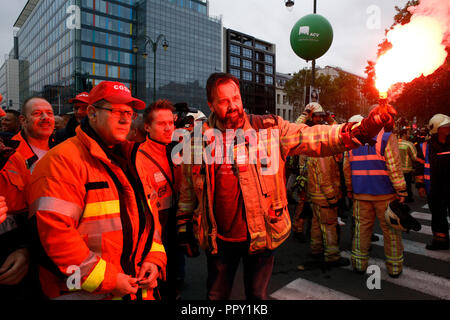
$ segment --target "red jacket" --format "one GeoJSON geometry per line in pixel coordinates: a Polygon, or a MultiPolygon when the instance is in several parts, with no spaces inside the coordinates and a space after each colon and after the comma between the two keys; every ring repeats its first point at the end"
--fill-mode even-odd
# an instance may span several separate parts
{"type": "MultiPolygon", "coordinates": [[[[81,290],[70,294],[65,279],[60,278],[46,270],[41,269],[40,278],[44,293],[52,299],[68,293],[68,298],[79,299],[105,299],[112,298],[111,292],[115,287],[118,272],[137,277],[142,262],[153,262],[161,268],[161,277],[165,278],[166,254],[161,242],[161,230],[154,202],[139,203],[143,209],[139,212],[135,190],[122,169],[107,157],[105,152],[95,140],[78,127],[74,136],[49,151],[45,157],[39,161],[32,176],[29,189],[29,201],[31,205],[31,214],[36,214],[38,233],[45,252],[63,274],[67,276],[71,275],[70,266],[78,266],[81,273],[81,290]],[[140,224],[145,216],[145,226],[140,224]]],[[[128,159],[127,168],[134,168],[136,150],[130,142],[120,145],[124,159],[128,159]]],[[[152,187],[144,182],[142,186],[147,200],[151,199],[152,187]]]]}

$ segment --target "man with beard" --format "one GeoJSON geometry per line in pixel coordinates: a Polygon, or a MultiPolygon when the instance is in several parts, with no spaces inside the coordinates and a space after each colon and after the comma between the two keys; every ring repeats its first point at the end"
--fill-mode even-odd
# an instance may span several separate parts
{"type": "Polygon", "coordinates": [[[213,300],[229,299],[239,262],[243,258],[245,293],[248,300],[267,299],[267,290],[274,263],[274,251],[289,235],[291,226],[287,204],[284,170],[287,155],[305,154],[309,156],[330,156],[358,146],[367,142],[386,125],[392,123],[394,110],[383,114],[377,109],[361,122],[330,126],[320,125],[309,127],[304,124],[294,124],[273,115],[247,115],[243,109],[238,79],[230,74],[214,73],[209,77],[206,86],[208,104],[212,112],[208,120],[202,125],[203,134],[214,132],[214,137],[196,136],[195,128],[190,162],[182,165],[183,176],[177,218],[179,239],[187,242],[195,236],[202,248],[206,251],[208,272],[207,287],[207,298],[213,300]],[[222,149],[224,159],[207,164],[197,159],[207,159],[215,149],[214,159],[218,160],[222,149]],[[255,144],[252,134],[256,135],[260,142],[255,144]]]}

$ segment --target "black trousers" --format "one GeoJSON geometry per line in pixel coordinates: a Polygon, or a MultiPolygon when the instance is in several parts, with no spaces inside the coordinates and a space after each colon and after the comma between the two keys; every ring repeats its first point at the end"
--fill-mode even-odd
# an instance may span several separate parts
{"type": "Polygon", "coordinates": [[[427,201],[432,214],[432,218],[431,225],[433,234],[439,233],[440,234],[445,234],[447,239],[449,238],[449,226],[447,218],[450,214],[450,199],[442,196],[436,196],[430,193],[427,197],[427,201]]]}
{"type": "Polygon", "coordinates": [[[268,286],[272,273],[274,261],[274,252],[270,250],[255,254],[248,254],[249,242],[228,242],[217,239],[218,249],[218,255],[207,254],[208,275],[207,282],[207,300],[228,300],[231,293],[235,276],[237,270],[241,259],[243,260],[244,274],[244,283],[246,298],[248,300],[266,300],[268,286]]]}

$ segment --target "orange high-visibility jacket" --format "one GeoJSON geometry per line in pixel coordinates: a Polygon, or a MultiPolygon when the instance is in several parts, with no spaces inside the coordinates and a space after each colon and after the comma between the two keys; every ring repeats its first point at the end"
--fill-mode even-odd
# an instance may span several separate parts
{"type": "MultiPolygon", "coordinates": [[[[6,219],[0,225],[0,238],[1,236],[0,246],[7,246],[11,251],[27,242],[25,223],[28,216],[28,206],[26,202],[25,191],[26,186],[29,182],[30,178],[30,173],[26,166],[25,161],[20,153],[16,152],[10,156],[5,165],[0,171],[0,195],[5,197],[8,210],[6,219]]],[[[0,264],[4,262],[0,261],[0,264]]]]}
{"type": "MultiPolygon", "coordinates": [[[[69,293],[66,280],[42,268],[39,275],[44,293],[50,298],[83,299],[107,299],[112,298],[111,292],[115,287],[118,272],[137,277],[142,262],[152,262],[159,266],[162,278],[165,277],[166,256],[161,240],[161,230],[156,209],[150,200],[153,189],[146,183],[142,184],[148,203],[137,203],[135,193],[127,177],[120,167],[111,161],[97,142],[78,127],[74,136],[52,149],[38,163],[32,176],[29,189],[30,214],[36,214],[38,233],[45,252],[63,274],[69,276],[76,270],[80,270],[81,278],[81,290],[69,293]],[[139,216],[138,205],[148,206],[150,214],[145,214],[145,226],[139,216]],[[124,265],[134,270],[130,273],[123,270],[124,265]]],[[[121,145],[124,154],[130,161],[129,165],[134,166],[136,148],[132,148],[133,144],[127,142],[121,145]]],[[[144,299],[147,293],[143,292],[144,299]]]]}

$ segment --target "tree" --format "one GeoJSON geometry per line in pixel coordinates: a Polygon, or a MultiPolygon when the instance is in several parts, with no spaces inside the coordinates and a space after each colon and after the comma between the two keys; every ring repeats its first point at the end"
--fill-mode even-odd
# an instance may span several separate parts
{"type": "MultiPolygon", "coordinates": [[[[348,119],[349,116],[358,112],[360,100],[358,89],[359,85],[358,81],[356,77],[342,71],[338,71],[339,75],[333,78],[329,75],[319,74],[315,80],[315,87],[320,90],[319,102],[325,110],[334,112],[340,118],[348,119]]],[[[286,92],[289,100],[294,106],[294,119],[296,119],[303,109],[305,105],[305,86],[311,86],[311,75],[309,69],[301,69],[298,73],[294,73],[293,77],[285,83],[284,89],[286,92]]]]}

